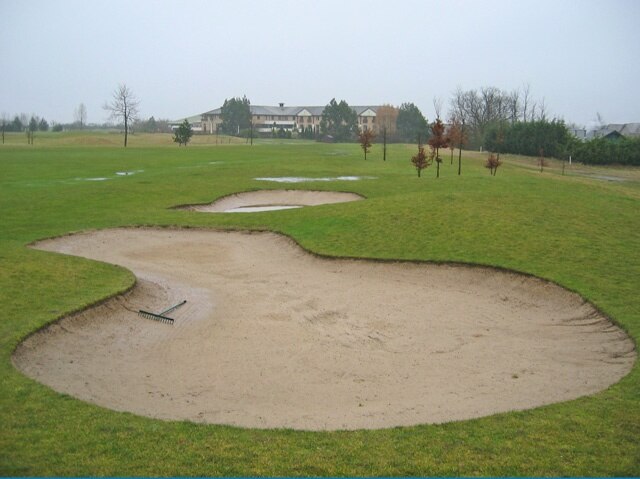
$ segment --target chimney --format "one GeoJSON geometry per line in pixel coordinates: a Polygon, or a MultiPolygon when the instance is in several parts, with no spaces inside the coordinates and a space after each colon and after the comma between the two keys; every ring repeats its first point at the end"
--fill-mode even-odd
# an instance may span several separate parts
{"type": "Polygon", "coordinates": [[[282,110],[284,107],[284,103],[281,102],[280,104],[279,102],[279,106],[282,110]]]}

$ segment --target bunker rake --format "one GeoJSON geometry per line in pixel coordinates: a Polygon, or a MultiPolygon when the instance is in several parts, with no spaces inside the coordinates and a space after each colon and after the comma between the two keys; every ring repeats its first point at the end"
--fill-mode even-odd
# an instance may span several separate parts
{"type": "Polygon", "coordinates": [[[159,313],[154,313],[143,310],[139,310],[138,314],[142,317],[170,324],[174,324],[174,319],[165,315],[184,305],[188,301],[184,300],[183,301],[159,313]]]}

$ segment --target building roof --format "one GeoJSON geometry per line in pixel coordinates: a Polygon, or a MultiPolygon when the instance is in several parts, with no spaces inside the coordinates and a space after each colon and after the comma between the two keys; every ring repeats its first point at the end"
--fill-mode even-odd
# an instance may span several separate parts
{"type": "Polygon", "coordinates": [[[177,120],[175,120],[168,123],[172,124],[176,124],[176,125],[181,123],[186,119],[191,125],[199,123],[202,121],[202,114],[198,114],[196,115],[191,116],[184,118],[184,117],[177,120]]]}
{"type": "MultiPolygon", "coordinates": [[[[296,116],[305,109],[313,116],[321,116],[326,106],[276,106],[250,105],[250,112],[254,115],[278,116],[282,115],[289,116],[296,116]]],[[[359,115],[369,109],[376,112],[379,106],[349,106],[359,115]]],[[[221,112],[221,108],[218,108],[202,113],[202,115],[219,115],[221,112]]]]}
{"type": "Polygon", "coordinates": [[[628,123],[623,125],[623,128],[619,131],[622,135],[627,136],[640,136],[640,123],[628,123]]]}
{"type": "Polygon", "coordinates": [[[619,134],[626,137],[640,137],[640,123],[627,123],[625,124],[607,124],[592,132],[590,132],[592,137],[606,137],[615,133],[619,134]]]}

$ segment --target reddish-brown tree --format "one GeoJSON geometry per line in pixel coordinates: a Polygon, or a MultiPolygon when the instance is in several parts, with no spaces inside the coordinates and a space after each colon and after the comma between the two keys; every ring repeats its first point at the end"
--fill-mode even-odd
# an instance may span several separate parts
{"type": "Polygon", "coordinates": [[[542,174],[544,166],[548,166],[548,164],[544,156],[544,149],[540,147],[539,152],[539,156],[537,160],[538,166],[540,167],[540,171],[542,174]]]}
{"type": "Polygon", "coordinates": [[[421,171],[426,168],[430,165],[432,161],[432,157],[425,152],[425,148],[420,144],[418,147],[418,153],[411,158],[411,161],[417,171],[418,177],[422,176],[421,175],[421,171]]]}
{"type": "Polygon", "coordinates": [[[367,160],[367,154],[370,150],[375,135],[371,129],[365,129],[359,133],[359,140],[362,148],[364,152],[364,159],[367,160]]]}
{"type": "Polygon", "coordinates": [[[490,174],[494,176],[495,176],[498,168],[502,163],[502,162],[499,158],[499,156],[494,153],[490,153],[485,163],[485,167],[490,170],[490,174]]]}
{"type": "Polygon", "coordinates": [[[459,151],[458,158],[458,175],[461,175],[461,148],[468,142],[467,134],[465,131],[465,126],[464,121],[460,121],[458,118],[454,117],[451,126],[449,130],[448,135],[450,142],[450,147],[453,151],[454,146],[458,146],[457,147],[459,151]]]}
{"type": "Polygon", "coordinates": [[[428,143],[431,148],[433,152],[433,157],[437,164],[437,178],[439,178],[439,174],[440,164],[442,160],[439,155],[439,149],[448,147],[449,140],[445,133],[445,127],[443,122],[437,117],[436,121],[431,124],[431,136],[428,143]]]}
{"type": "Polygon", "coordinates": [[[457,120],[453,120],[447,131],[447,136],[449,139],[449,148],[451,152],[450,164],[453,165],[453,156],[454,150],[457,146],[459,148],[461,143],[460,138],[461,140],[461,125],[457,120]]]}

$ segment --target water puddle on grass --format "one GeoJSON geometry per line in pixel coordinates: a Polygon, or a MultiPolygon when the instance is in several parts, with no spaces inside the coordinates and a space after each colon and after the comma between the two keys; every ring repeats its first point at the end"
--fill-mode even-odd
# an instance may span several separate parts
{"type": "Polygon", "coordinates": [[[255,180],[260,181],[267,181],[283,183],[291,183],[314,182],[346,181],[356,181],[366,179],[377,179],[377,177],[369,176],[341,176],[337,177],[319,177],[315,178],[311,177],[264,177],[254,178],[255,180]]]}

